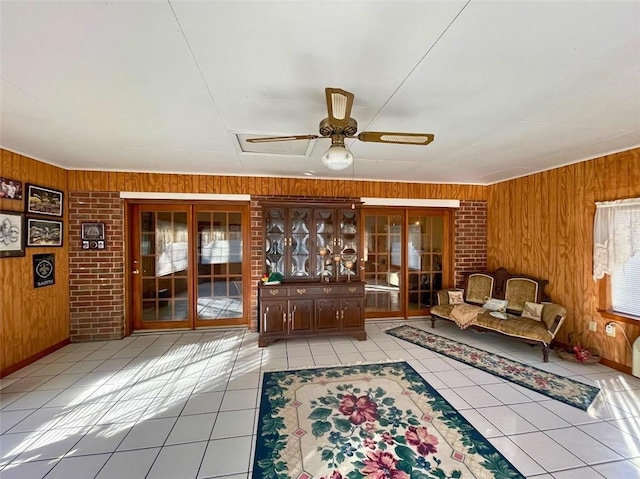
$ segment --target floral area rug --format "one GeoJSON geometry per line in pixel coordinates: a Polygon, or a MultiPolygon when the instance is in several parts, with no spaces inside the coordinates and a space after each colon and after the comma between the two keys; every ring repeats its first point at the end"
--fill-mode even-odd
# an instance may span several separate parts
{"type": "Polygon", "coordinates": [[[272,372],[265,373],[262,388],[253,479],[447,479],[470,478],[524,478],[510,463],[406,362],[387,363],[272,372]]]}
{"type": "Polygon", "coordinates": [[[408,325],[402,325],[385,330],[386,333],[428,349],[482,370],[549,397],[586,411],[593,403],[601,389],[559,375],[464,344],[408,325]]]}

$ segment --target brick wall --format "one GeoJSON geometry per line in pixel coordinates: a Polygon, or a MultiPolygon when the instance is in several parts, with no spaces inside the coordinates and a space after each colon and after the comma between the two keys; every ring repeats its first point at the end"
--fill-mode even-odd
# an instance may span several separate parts
{"type": "Polygon", "coordinates": [[[69,246],[70,304],[70,338],[72,342],[117,339],[123,338],[125,332],[124,249],[124,227],[123,202],[117,192],[68,192],[69,220],[68,242],[69,246]],[[105,223],[106,247],[101,250],[82,250],[81,223],[105,223]]]}
{"type": "MultiPolygon", "coordinates": [[[[117,192],[98,193],[82,192],[69,192],[70,302],[71,341],[85,341],[121,338],[125,333],[124,249],[124,229],[123,202],[117,192]],[[106,248],[102,250],[82,250],[81,227],[82,222],[104,222],[106,231],[106,248]]],[[[487,241],[487,204],[483,201],[462,201],[455,215],[455,284],[461,286],[465,272],[485,270],[487,259],[486,249],[487,241]]],[[[250,312],[250,328],[256,330],[258,315],[257,307],[258,297],[257,285],[264,271],[262,251],[263,212],[258,202],[270,199],[285,199],[282,197],[252,197],[250,204],[251,263],[250,312]]]]}
{"type": "Polygon", "coordinates": [[[252,199],[250,202],[250,224],[251,244],[250,248],[251,264],[251,285],[250,292],[251,296],[250,323],[250,327],[253,331],[257,329],[258,311],[258,283],[264,271],[262,254],[263,250],[262,236],[263,228],[263,221],[262,210],[257,200],[252,199]]]}
{"type": "Polygon", "coordinates": [[[465,272],[485,271],[487,267],[487,201],[466,201],[462,200],[455,216],[455,251],[454,255],[455,267],[455,281],[456,287],[462,287],[465,272]]]}

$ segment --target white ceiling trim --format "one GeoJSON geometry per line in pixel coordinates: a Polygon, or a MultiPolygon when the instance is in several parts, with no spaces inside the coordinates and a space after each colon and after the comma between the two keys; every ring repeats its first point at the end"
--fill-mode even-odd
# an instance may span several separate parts
{"type": "Polygon", "coordinates": [[[460,208],[460,200],[426,199],[394,198],[382,198],[364,197],[360,200],[367,206],[399,206],[422,207],[433,207],[456,208],[460,208]]]}
{"type": "Polygon", "coordinates": [[[127,199],[146,199],[169,200],[201,200],[224,201],[237,201],[246,202],[250,201],[250,195],[240,194],[207,194],[185,193],[171,193],[149,192],[120,192],[120,198],[127,199]]]}

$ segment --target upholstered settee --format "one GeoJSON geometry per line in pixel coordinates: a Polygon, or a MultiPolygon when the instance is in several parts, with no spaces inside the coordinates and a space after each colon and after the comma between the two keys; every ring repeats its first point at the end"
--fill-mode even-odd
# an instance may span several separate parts
{"type": "Polygon", "coordinates": [[[463,289],[448,289],[437,291],[438,304],[431,308],[432,327],[435,327],[436,319],[454,320],[460,327],[466,327],[497,332],[533,344],[542,344],[543,361],[548,362],[548,351],[552,341],[561,327],[566,316],[566,309],[560,305],[549,302],[544,292],[547,281],[510,273],[502,267],[494,273],[485,272],[466,275],[463,289]],[[492,311],[485,308],[490,306],[489,298],[506,301],[496,301],[506,307],[499,311],[492,311]],[[469,321],[460,322],[460,312],[469,314],[469,321]],[[522,317],[523,311],[530,317],[522,317]]]}

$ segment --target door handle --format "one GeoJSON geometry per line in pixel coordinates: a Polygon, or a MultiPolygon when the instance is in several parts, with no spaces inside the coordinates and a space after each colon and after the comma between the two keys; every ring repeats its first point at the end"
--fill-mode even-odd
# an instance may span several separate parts
{"type": "Polygon", "coordinates": [[[132,270],[131,274],[136,275],[137,275],[141,272],[137,269],[133,269],[135,270],[132,270]]]}

